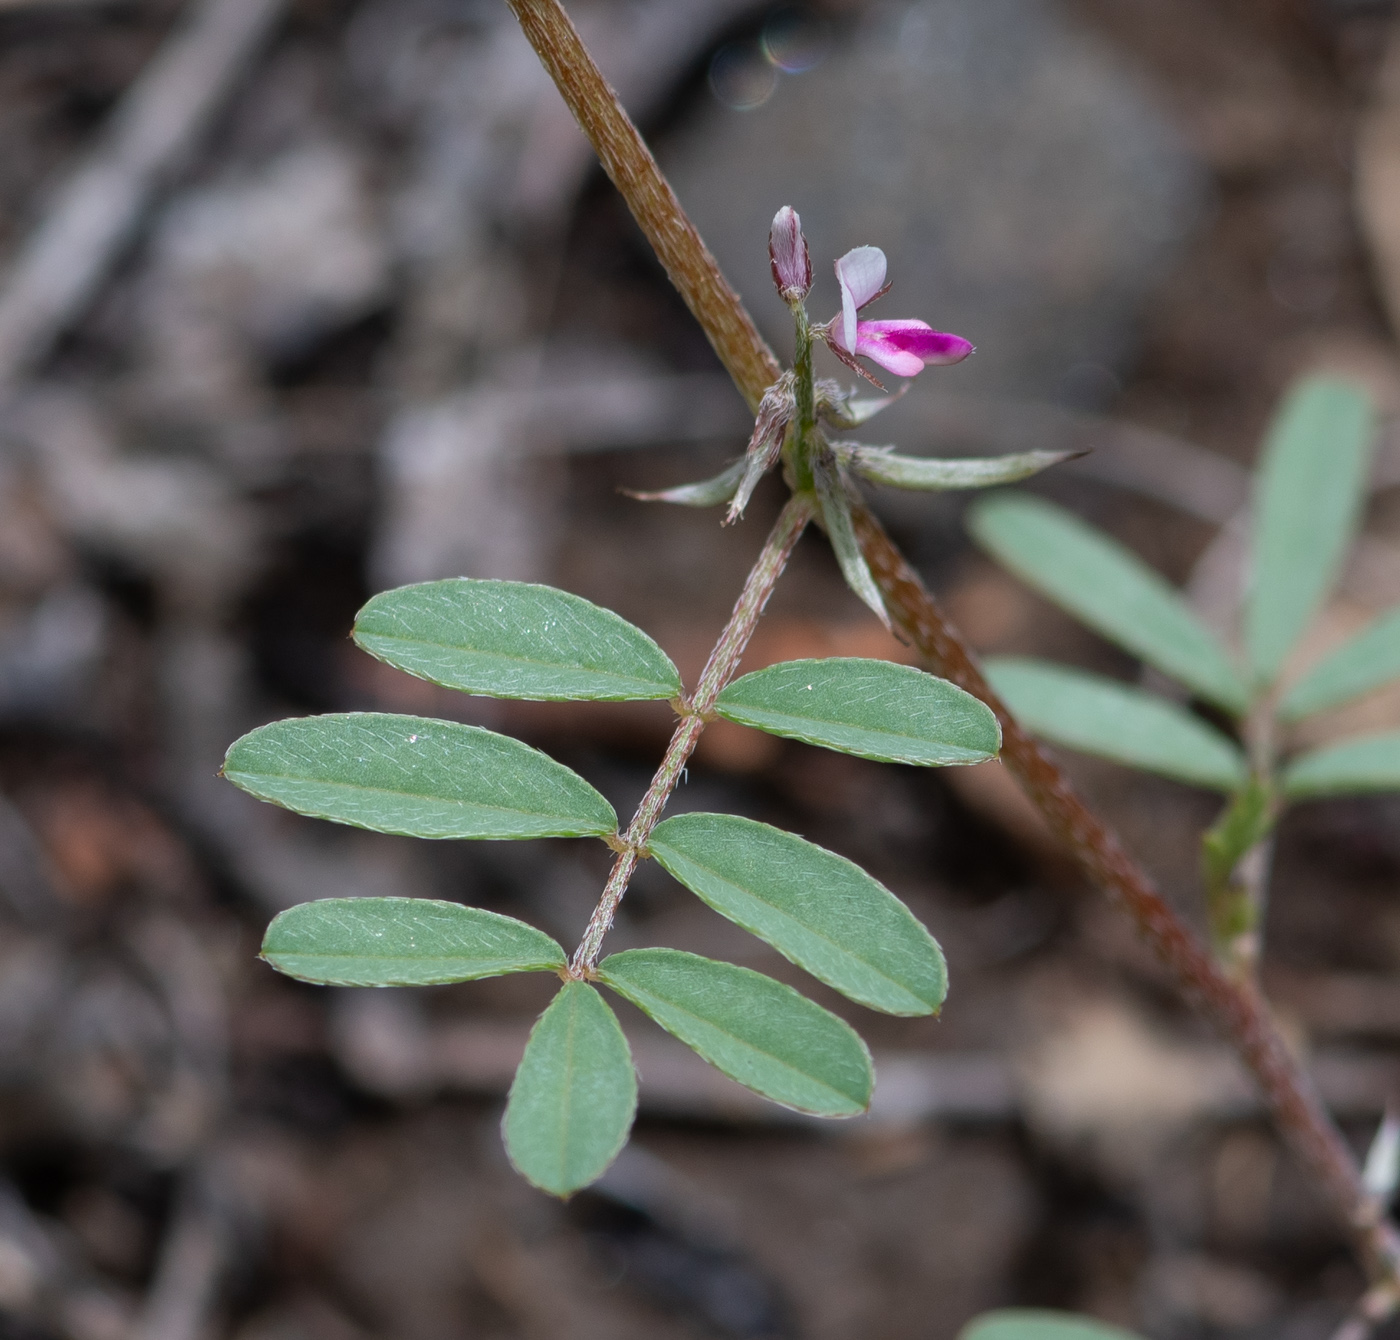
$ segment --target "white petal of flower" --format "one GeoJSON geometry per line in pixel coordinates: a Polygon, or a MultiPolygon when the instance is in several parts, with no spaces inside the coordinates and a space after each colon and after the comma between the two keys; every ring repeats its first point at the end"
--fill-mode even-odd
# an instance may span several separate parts
{"type": "Polygon", "coordinates": [[[845,347],[853,350],[856,340],[857,311],[874,298],[884,284],[887,266],[885,254],[879,247],[862,246],[850,250],[836,262],[835,268],[842,295],[843,333],[845,347]]]}

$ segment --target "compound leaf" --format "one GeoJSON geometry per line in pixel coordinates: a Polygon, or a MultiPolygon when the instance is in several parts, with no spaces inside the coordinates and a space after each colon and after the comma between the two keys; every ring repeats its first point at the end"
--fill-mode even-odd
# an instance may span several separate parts
{"type": "Polygon", "coordinates": [[[1251,585],[1244,613],[1245,641],[1253,674],[1259,683],[1271,683],[1307,623],[1333,584],[1363,504],[1375,430],[1371,400],[1357,385],[1325,376],[1303,380],[1287,395],[1270,428],[1256,484],[1253,521],[1251,585]]]}
{"type": "Polygon", "coordinates": [[[1400,790],[1400,731],[1347,739],[1302,755],[1291,762],[1283,774],[1283,791],[1290,799],[1298,799],[1347,794],[1400,790]]]}
{"type": "Polygon", "coordinates": [[[525,838],[608,834],[616,830],[617,815],[601,794],[571,770],[521,742],[478,727],[397,714],[349,713],[278,721],[235,740],[226,757],[222,774],[250,794],[305,814],[376,831],[428,838],[525,838]]]}
{"type": "Polygon", "coordinates": [[[511,699],[612,701],[670,698],[682,692],[679,672],[658,645],[646,634],[611,611],[562,590],[523,582],[454,578],[403,587],[377,595],[358,612],[353,637],[371,655],[420,678],[464,692],[511,699]]]}
{"type": "Polygon", "coordinates": [[[625,1145],[637,1106],[637,1083],[630,1050],[613,1011],[594,988],[580,980],[566,983],[533,1027],[511,1088],[502,1127],[511,1164],[533,1185],[562,1198],[586,1186],[599,1177],[625,1145]]]}
{"type": "Polygon", "coordinates": [[[1279,714],[1284,720],[1296,721],[1316,712],[1340,705],[1400,676],[1400,606],[1381,616],[1317,665],[1286,694],[1279,708],[1279,714]]]}
{"type": "Polygon", "coordinates": [[[989,681],[1017,717],[1035,733],[1064,746],[1175,779],[1228,792],[1243,784],[1248,772],[1242,752],[1222,734],[1177,705],[1155,695],[1091,674],[1031,658],[993,658],[984,666],[989,681]]]}
{"type": "Polygon", "coordinates": [[[715,711],[724,718],[777,735],[876,760],[928,766],[975,763],[994,757],[1000,746],[1000,729],[993,712],[977,699],[947,681],[907,666],[862,657],[788,661],[740,677],[720,692],[715,711]]]}
{"type": "Polygon", "coordinates": [[[1003,494],[978,501],[970,511],[969,527],[976,540],[1023,580],[1106,637],[1214,703],[1236,714],[1248,706],[1248,691],[1219,643],[1165,580],[1124,547],[1058,506],[1027,495],[1003,494]]]}
{"type": "Polygon", "coordinates": [[[514,918],[452,902],[412,898],[328,898],[301,904],[277,914],[265,933],[261,956],[280,973],[317,984],[355,986],[409,986],[459,982],[519,972],[561,969],[566,962],[562,948],[546,934],[514,918]]]}
{"type": "Polygon", "coordinates": [[[935,940],[898,898],[854,863],[780,829],[735,816],[692,812],[666,820],[654,830],[648,848],[664,868],[711,907],[764,940],[814,976],[857,1002],[893,1015],[926,1015],[941,1007],[947,988],[945,960],[935,940]]]}
{"type": "Polygon", "coordinates": [[[875,1079],[864,1041],[844,1021],[787,986],[754,971],[677,950],[657,948],[622,951],[599,964],[598,978],[731,1078],[782,1106],[819,1116],[844,1118],[867,1109],[875,1079]]]}
{"type": "Polygon", "coordinates": [[[957,1340],[1141,1340],[1136,1334],[1082,1315],[1041,1309],[1013,1308],[989,1312],[975,1318],[964,1327],[957,1340]]]}

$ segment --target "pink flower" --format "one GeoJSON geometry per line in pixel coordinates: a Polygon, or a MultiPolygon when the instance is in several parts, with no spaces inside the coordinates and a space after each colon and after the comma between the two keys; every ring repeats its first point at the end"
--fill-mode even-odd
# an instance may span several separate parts
{"type": "Polygon", "coordinates": [[[842,296],[842,310],[825,328],[825,339],[841,361],[866,375],[855,361],[856,356],[868,357],[897,376],[912,377],[928,366],[957,363],[973,352],[972,344],[960,336],[936,331],[921,320],[858,321],[858,312],[888,291],[886,258],[881,248],[865,246],[850,250],[834,264],[842,296]]]}
{"type": "Polygon", "coordinates": [[[772,223],[769,244],[771,270],[775,285],[786,302],[801,301],[810,289],[812,280],[811,266],[807,243],[801,229],[800,218],[794,210],[786,206],[779,210],[772,223]]]}

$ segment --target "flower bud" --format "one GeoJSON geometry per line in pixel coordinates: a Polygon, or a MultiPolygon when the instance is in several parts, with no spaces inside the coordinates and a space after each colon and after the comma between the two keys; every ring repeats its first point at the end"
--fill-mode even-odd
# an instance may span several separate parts
{"type": "Polygon", "coordinates": [[[785,206],[775,216],[770,232],[769,248],[771,269],[774,283],[783,299],[789,303],[801,301],[811,288],[812,272],[807,243],[801,229],[800,218],[792,208],[785,206]]]}

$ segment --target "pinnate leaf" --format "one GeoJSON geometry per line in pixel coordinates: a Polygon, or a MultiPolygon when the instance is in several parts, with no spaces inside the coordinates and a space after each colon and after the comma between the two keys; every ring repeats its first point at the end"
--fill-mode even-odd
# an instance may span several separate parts
{"type": "Polygon", "coordinates": [[[1014,714],[1036,735],[1070,748],[1187,782],[1229,792],[1243,784],[1248,772],[1243,754],[1228,738],[1181,707],[1155,695],[1092,674],[1029,658],[993,658],[984,666],[989,681],[1014,714]]]}
{"type": "Polygon", "coordinates": [[[1023,580],[1106,637],[1215,704],[1240,714],[1248,705],[1247,689],[1220,644],[1164,579],[1124,547],[1061,508],[1037,498],[1012,493],[981,499],[970,511],[969,527],[977,541],[1023,580]]]}
{"type": "Polygon", "coordinates": [[[1141,1340],[1136,1334],[1082,1315],[1041,1309],[1013,1308],[989,1312],[971,1320],[960,1334],[959,1340],[1141,1340]]]}
{"type": "Polygon", "coordinates": [[[566,983],[534,1025],[510,1091],[502,1128],[511,1163],[530,1183],[557,1196],[567,1196],[598,1179],[625,1144],[637,1107],[637,1083],[630,1050],[613,1011],[594,988],[579,980],[566,983]]]}
{"type": "Polygon", "coordinates": [[[740,677],[720,692],[715,711],[726,719],[777,735],[876,760],[930,766],[981,762],[994,756],[1000,747],[1000,728],[993,713],[979,700],[949,682],[908,666],[863,657],[788,661],[740,677]]]}
{"type": "Polygon", "coordinates": [[[781,1105],[818,1116],[846,1118],[868,1108],[874,1080],[869,1053],[859,1036],[845,1022],[789,987],[752,970],[676,950],[656,948],[623,951],[602,961],[598,978],[731,1078],[781,1105]]]}
{"type": "Polygon", "coordinates": [[[354,641],[376,658],[433,683],[474,694],[526,700],[631,700],[669,698],[682,692],[677,668],[649,636],[614,613],[565,591],[523,582],[454,578],[402,587],[373,597],[360,611],[354,629],[354,641]]]}
{"type": "Polygon", "coordinates": [[[581,777],[536,749],[485,729],[443,721],[394,714],[347,713],[281,721],[259,728],[234,742],[225,759],[223,775],[249,793],[300,813],[382,832],[429,838],[525,838],[608,834],[616,830],[617,816],[606,800],[581,777]]]}
{"type": "Polygon", "coordinates": [[[1367,394],[1358,386],[1331,377],[1311,377],[1298,384],[1286,397],[1270,429],[1257,479],[1253,519],[1251,585],[1244,616],[1245,640],[1253,673],[1260,683],[1271,683],[1300,634],[1332,585],[1353,533],[1364,497],[1375,431],[1374,412],[1367,394]]]}
{"type": "Polygon", "coordinates": [[[461,982],[518,972],[556,970],[567,962],[562,949],[551,937],[516,919],[452,902],[389,896],[385,898],[332,898],[303,903],[275,916],[264,937],[261,956],[278,971],[298,979],[328,985],[363,986],[408,986],[461,982]]]}
{"type": "Polygon", "coordinates": [[[655,828],[649,843],[650,852],[668,872],[717,911],[763,939],[813,975],[857,1002],[894,1015],[926,1015],[941,1007],[947,986],[945,960],[935,940],[898,898],[854,863],[780,829],[735,816],[692,812],[668,819],[655,828]]]}
{"type": "Polygon", "coordinates": [[[1283,778],[1283,793],[1293,799],[1400,790],[1400,730],[1349,739],[1305,754],[1293,760],[1285,770],[1283,778]]]}
{"type": "Polygon", "coordinates": [[[1316,712],[1340,705],[1400,676],[1400,607],[1383,615],[1323,660],[1287,693],[1280,705],[1279,713],[1285,720],[1296,721],[1316,712]]]}

